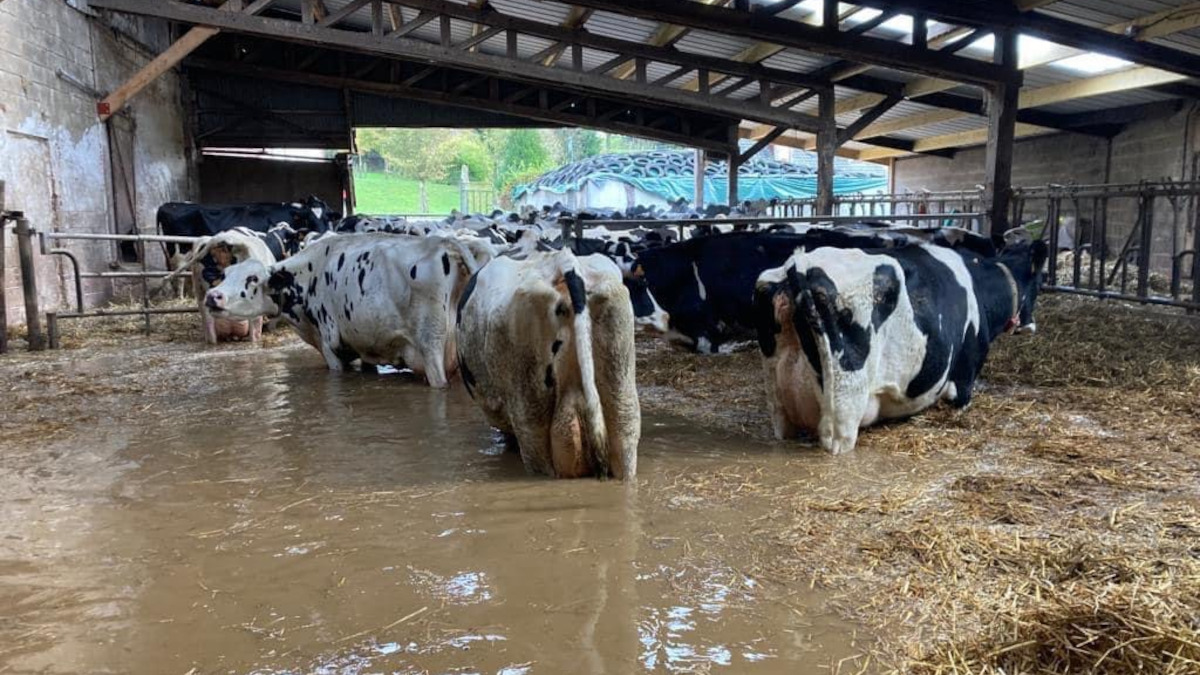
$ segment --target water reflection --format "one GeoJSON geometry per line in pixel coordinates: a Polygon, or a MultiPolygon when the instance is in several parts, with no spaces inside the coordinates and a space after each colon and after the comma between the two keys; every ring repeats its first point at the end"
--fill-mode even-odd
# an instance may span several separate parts
{"type": "MultiPolygon", "coordinates": [[[[48,600],[87,596],[89,603],[62,603],[25,618],[53,628],[60,641],[13,652],[0,643],[0,671],[281,674],[456,673],[496,674],[673,672],[827,673],[820,665],[849,654],[845,626],[828,617],[817,595],[794,590],[786,608],[760,585],[751,571],[761,551],[744,524],[773,506],[764,498],[721,504],[695,488],[707,476],[779,460],[766,449],[697,431],[670,419],[645,419],[639,482],[554,481],[526,476],[518,456],[502,447],[460,388],[441,393],[394,375],[330,374],[308,350],[208,357],[188,374],[197,381],[189,395],[161,404],[156,423],[127,432],[98,425],[83,448],[69,448],[71,462],[84,462],[87,475],[72,481],[39,480],[33,466],[15,466],[0,482],[11,494],[59,510],[11,531],[26,539],[0,551],[24,566],[16,579],[32,588],[55,588],[48,600]],[[831,629],[819,638],[822,661],[798,647],[795,632],[813,621],[831,629]]],[[[766,474],[801,491],[815,476],[781,464],[766,474]]],[[[32,509],[0,494],[0,513],[29,519],[32,509]]],[[[0,588],[0,601],[28,602],[0,588]]]]}

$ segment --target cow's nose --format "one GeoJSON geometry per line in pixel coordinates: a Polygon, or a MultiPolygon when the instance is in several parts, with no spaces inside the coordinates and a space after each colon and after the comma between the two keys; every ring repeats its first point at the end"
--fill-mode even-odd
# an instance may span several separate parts
{"type": "Polygon", "coordinates": [[[205,302],[206,306],[210,309],[220,309],[223,307],[225,299],[223,294],[218,292],[212,291],[207,294],[205,302]]]}

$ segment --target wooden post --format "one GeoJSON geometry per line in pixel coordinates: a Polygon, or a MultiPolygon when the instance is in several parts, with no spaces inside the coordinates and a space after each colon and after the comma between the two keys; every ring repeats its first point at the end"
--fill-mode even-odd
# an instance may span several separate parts
{"type": "MultiPolygon", "coordinates": [[[[1013,150],[1016,134],[1016,121],[1019,104],[1019,85],[996,84],[989,89],[987,102],[989,123],[985,162],[984,205],[988,218],[988,233],[1001,233],[1009,228],[1008,211],[1011,199],[1013,150]]],[[[1018,61],[1016,32],[1012,30],[997,31],[995,43],[995,61],[1016,71],[1018,61]]]]}
{"type": "Polygon", "coordinates": [[[838,146],[836,114],[836,98],[832,87],[821,91],[818,96],[820,126],[817,142],[817,176],[816,215],[833,215],[835,159],[838,146]]]}
{"type": "Polygon", "coordinates": [[[42,331],[36,279],[36,270],[34,266],[33,233],[26,218],[22,215],[16,215],[16,231],[21,269],[27,329],[28,350],[33,351],[41,351],[45,349],[45,338],[42,331]]]}
{"type": "Polygon", "coordinates": [[[7,353],[7,304],[6,297],[7,281],[6,258],[6,227],[7,219],[5,213],[5,182],[0,179],[0,354],[7,353]]]}
{"type": "Polygon", "coordinates": [[[737,205],[739,200],[738,193],[738,187],[740,163],[739,149],[737,145],[733,145],[728,153],[728,160],[727,164],[728,168],[727,193],[727,203],[731,208],[737,205]]]}
{"type": "Polygon", "coordinates": [[[695,168],[694,183],[694,192],[693,207],[698,211],[704,207],[704,183],[705,173],[707,166],[707,155],[705,150],[697,148],[694,152],[695,156],[694,164],[695,168]]]}

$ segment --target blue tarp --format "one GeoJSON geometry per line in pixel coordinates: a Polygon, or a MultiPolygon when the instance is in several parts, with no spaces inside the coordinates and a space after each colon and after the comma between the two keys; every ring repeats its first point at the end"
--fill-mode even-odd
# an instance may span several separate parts
{"type": "MultiPolygon", "coordinates": [[[[585,182],[621,181],[670,201],[682,198],[690,201],[694,195],[694,179],[690,176],[656,177],[633,177],[626,175],[600,172],[593,174],[576,183],[560,183],[555,185],[537,184],[516,186],[513,192],[514,199],[519,199],[526,191],[539,190],[560,194],[579,189],[585,182]]],[[[816,177],[802,176],[756,176],[741,174],[739,178],[738,193],[741,200],[811,198],[816,196],[817,182],[816,177]]],[[[834,182],[834,194],[858,193],[887,188],[888,182],[887,177],[850,177],[836,176],[834,182]]],[[[722,203],[727,193],[727,177],[706,177],[704,183],[705,203],[722,203]]]]}

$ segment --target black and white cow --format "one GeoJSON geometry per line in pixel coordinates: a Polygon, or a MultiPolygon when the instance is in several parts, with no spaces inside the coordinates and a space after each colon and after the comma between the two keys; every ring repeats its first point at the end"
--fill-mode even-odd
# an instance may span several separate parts
{"type": "MultiPolygon", "coordinates": [[[[239,227],[243,227],[256,232],[266,232],[281,223],[286,223],[302,236],[310,232],[323,232],[329,229],[330,221],[337,215],[331,213],[326,203],[312,195],[303,202],[287,203],[260,203],[229,205],[211,205],[182,202],[166,203],[158,208],[156,220],[160,235],[191,237],[211,236],[239,227]]],[[[163,243],[168,270],[179,270],[183,257],[192,250],[190,244],[163,243]]]]}
{"type": "Polygon", "coordinates": [[[635,373],[634,320],[620,270],[610,261],[598,255],[577,257],[568,251],[534,252],[524,260],[500,257],[487,265],[471,280],[457,307],[459,363],[463,381],[490,424],[516,439],[525,465],[531,471],[564,478],[590,475],[632,478],[636,472],[637,445],[640,437],[640,413],[635,373]]]}
{"type": "Polygon", "coordinates": [[[217,317],[283,316],[303,339],[322,353],[330,370],[341,370],[358,358],[366,368],[377,365],[405,366],[426,377],[432,387],[444,388],[457,365],[453,309],[470,275],[489,261],[477,259],[468,246],[453,238],[434,237],[416,238],[383,234],[339,235],[321,241],[285,261],[269,266],[253,261],[227,268],[223,283],[209,291],[204,304],[217,317]]]}
{"type": "Polygon", "coordinates": [[[970,250],[922,243],[884,249],[823,248],[798,252],[778,268],[765,271],[758,279],[755,296],[759,343],[764,359],[768,403],[775,435],[782,440],[802,429],[816,436],[824,448],[835,454],[854,449],[859,430],[880,420],[908,417],[944,399],[959,408],[967,405],[993,340],[1007,331],[1033,331],[1037,295],[1047,251],[1044,242],[1020,241],[991,258],[970,250]]]}
{"type": "MultiPolygon", "coordinates": [[[[897,235],[868,228],[810,228],[799,234],[760,232],[739,232],[699,237],[667,246],[646,249],[638,253],[632,272],[633,276],[646,279],[649,291],[670,317],[669,338],[674,343],[701,353],[716,353],[721,345],[743,334],[750,335],[757,323],[751,301],[759,275],[765,270],[780,266],[799,248],[812,250],[823,247],[844,248],[893,248],[922,240],[918,237],[897,235]]],[[[932,237],[939,245],[967,248],[984,245],[973,234],[967,247],[960,238],[932,237]]]]}

